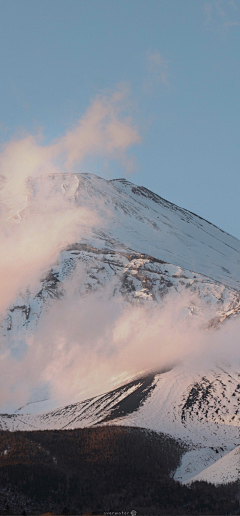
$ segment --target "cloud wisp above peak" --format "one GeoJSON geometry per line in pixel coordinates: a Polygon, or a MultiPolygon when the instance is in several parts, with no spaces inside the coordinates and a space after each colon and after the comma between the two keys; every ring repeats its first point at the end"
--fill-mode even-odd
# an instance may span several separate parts
{"type": "Polygon", "coordinates": [[[77,164],[81,163],[88,154],[108,158],[116,158],[120,160],[122,164],[128,165],[126,153],[127,149],[132,145],[140,143],[141,139],[136,126],[134,125],[130,116],[122,116],[123,111],[127,108],[128,88],[124,87],[117,91],[111,96],[97,96],[93,101],[83,117],[79,119],[75,127],[67,132],[65,136],[59,140],[53,148],[58,156],[63,155],[64,165],[67,170],[71,170],[77,164]]]}
{"type": "MultiPolygon", "coordinates": [[[[10,209],[14,206],[16,198],[24,197],[25,180],[29,177],[36,177],[42,174],[48,174],[60,172],[73,172],[75,167],[81,165],[87,157],[99,157],[105,160],[116,159],[126,168],[127,172],[131,171],[132,158],[128,156],[127,152],[130,147],[141,142],[139,132],[131,117],[126,113],[131,103],[129,99],[130,93],[128,88],[122,84],[113,94],[98,95],[94,98],[86,112],[66,134],[59,138],[54,143],[47,145],[42,144],[43,136],[28,135],[20,139],[13,140],[2,146],[2,151],[0,155],[0,172],[2,179],[1,202],[5,199],[10,209]]],[[[24,204],[23,198],[18,209],[24,204]]]]}
{"type": "Polygon", "coordinates": [[[111,94],[97,95],[86,112],[67,133],[49,145],[44,145],[42,135],[28,135],[18,139],[13,139],[3,145],[0,157],[0,232],[2,247],[0,258],[0,312],[2,312],[16,296],[20,288],[26,288],[28,283],[35,282],[52,262],[61,248],[75,240],[81,239],[81,228],[87,225],[91,227],[99,224],[99,217],[94,211],[75,205],[69,196],[57,191],[47,201],[43,192],[41,196],[35,192],[30,180],[40,176],[75,172],[77,165],[80,172],[85,158],[96,157],[106,160],[116,159],[130,172],[132,160],[128,155],[128,150],[132,145],[140,143],[141,139],[137,128],[127,112],[130,105],[129,90],[123,85],[111,94]]]}
{"type": "Polygon", "coordinates": [[[231,27],[236,27],[240,26],[240,5],[239,0],[211,0],[204,3],[204,10],[206,15],[205,24],[208,25],[213,25],[219,29],[217,30],[227,29],[231,27]]]}
{"type": "Polygon", "coordinates": [[[152,94],[155,88],[161,84],[165,86],[169,86],[169,72],[168,61],[164,60],[159,50],[154,52],[149,52],[145,54],[146,61],[146,65],[148,74],[143,83],[143,91],[148,94],[152,94]]]}

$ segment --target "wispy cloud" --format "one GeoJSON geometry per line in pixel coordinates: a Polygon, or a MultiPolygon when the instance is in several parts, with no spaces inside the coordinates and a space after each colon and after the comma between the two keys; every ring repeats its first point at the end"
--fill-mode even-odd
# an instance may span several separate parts
{"type": "Polygon", "coordinates": [[[240,26],[240,4],[239,0],[211,0],[204,3],[204,10],[206,15],[205,24],[209,24],[214,26],[219,30],[225,29],[236,26],[240,26]]]}
{"type": "Polygon", "coordinates": [[[160,84],[167,86],[169,86],[169,78],[168,61],[164,60],[161,54],[157,51],[155,52],[146,54],[146,65],[148,74],[144,81],[143,86],[144,92],[152,94],[156,86],[160,84]]]}
{"type": "Polygon", "coordinates": [[[65,136],[58,141],[52,148],[53,155],[59,156],[63,157],[65,167],[71,170],[75,164],[81,163],[87,155],[103,156],[109,158],[118,158],[126,166],[128,162],[126,155],[126,151],[131,145],[140,143],[141,139],[137,129],[130,116],[122,116],[127,104],[127,99],[129,92],[127,88],[123,86],[110,96],[97,96],[93,101],[86,113],[77,123],[74,128],[68,131],[65,136]]]}
{"type": "Polygon", "coordinates": [[[207,18],[206,16],[205,23],[207,24],[211,21],[212,13],[212,7],[210,3],[205,3],[204,7],[204,11],[205,11],[207,18]]]}
{"type": "Polygon", "coordinates": [[[8,219],[25,205],[27,196],[26,187],[26,179],[31,176],[36,177],[46,173],[72,172],[75,166],[80,166],[88,156],[102,157],[106,159],[118,159],[124,167],[129,168],[130,159],[127,152],[132,145],[140,143],[141,139],[138,130],[130,116],[125,115],[129,104],[129,90],[125,87],[121,87],[111,95],[98,95],[94,98],[86,112],[66,134],[53,143],[48,145],[42,144],[43,136],[28,135],[20,139],[13,139],[1,147],[2,151],[0,155],[0,173],[2,177],[1,196],[2,208],[8,219]]]}

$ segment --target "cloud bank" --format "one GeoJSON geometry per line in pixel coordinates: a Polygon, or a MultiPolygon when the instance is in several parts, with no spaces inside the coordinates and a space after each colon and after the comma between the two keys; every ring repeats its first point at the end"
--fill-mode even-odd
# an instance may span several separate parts
{"type": "Polygon", "coordinates": [[[36,392],[36,399],[40,399],[42,386],[47,387],[47,396],[53,398],[55,407],[81,400],[106,392],[142,373],[151,370],[156,371],[182,363],[186,368],[204,369],[205,373],[217,362],[222,365],[231,364],[236,368],[240,365],[239,340],[240,319],[231,320],[224,324],[219,331],[205,329],[210,313],[203,310],[198,317],[192,316],[190,310],[185,309],[191,305],[188,295],[170,294],[162,308],[152,301],[144,305],[126,305],[122,296],[112,298],[112,284],[106,290],[80,296],[79,288],[87,271],[80,265],[74,275],[66,280],[63,285],[65,292],[63,298],[53,301],[49,310],[44,313],[34,334],[19,334],[25,340],[26,351],[19,360],[9,349],[1,356],[0,373],[1,410],[15,410],[24,403],[34,399],[32,395],[36,392]]]}

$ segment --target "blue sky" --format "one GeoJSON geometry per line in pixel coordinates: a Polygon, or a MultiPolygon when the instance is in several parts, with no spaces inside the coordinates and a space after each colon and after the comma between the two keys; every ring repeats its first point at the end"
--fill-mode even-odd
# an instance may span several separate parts
{"type": "Polygon", "coordinates": [[[104,157],[84,160],[79,171],[96,173],[107,178],[125,176],[135,183],[143,185],[169,200],[198,214],[240,239],[240,211],[239,202],[240,180],[239,168],[240,104],[240,0],[0,0],[0,47],[1,81],[0,137],[2,144],[28,134],[35,135],[41,130],[44,136],[43,145],[48,145],[65,134],[86,111],[92,99],[99,95],[111,95],[120,86],[129,90],[128,100],[124,107],[124,115],[130,116],[141,137],[141,143],[134,143],[128,154],[135,157],[134,173],[130,174],[115,159],[106,164],[104,157]]]}

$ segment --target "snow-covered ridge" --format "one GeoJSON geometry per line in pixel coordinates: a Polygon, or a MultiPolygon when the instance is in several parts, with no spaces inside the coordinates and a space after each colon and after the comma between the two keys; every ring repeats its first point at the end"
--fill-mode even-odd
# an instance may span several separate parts
{"type": "Polygon", "coordinates": [[[49,176],[42,176],[34,181],[34,187],[35,195],[47,197],[51,197],[57,193],[67,197],[78,206],[85,206],[98,212],[104,219],[103,227],[95,228],[91,234],[86,233],[81,239],[99,249],[130,250],[136,251],[198,273],[202,274],[236,290],[240,290],[240,241],[198,216],[167,201],[143,187],[139,187],[124,179],[107,181],[92,174],[57,174],[49,176]]]}

